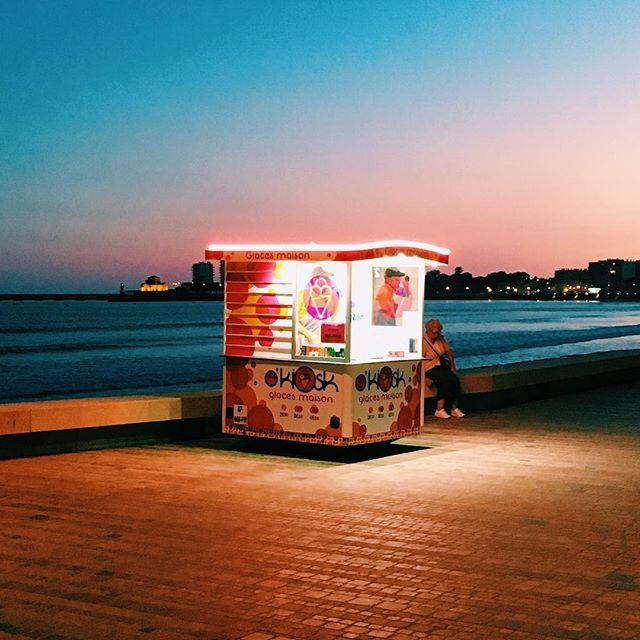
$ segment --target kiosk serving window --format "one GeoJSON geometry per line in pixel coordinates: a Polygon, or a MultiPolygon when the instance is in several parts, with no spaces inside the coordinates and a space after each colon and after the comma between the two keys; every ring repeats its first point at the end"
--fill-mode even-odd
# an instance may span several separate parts
{"type": "Polygon", "coordinates": [[[405,313],[418,310],[418,300],[419,296],[417,291],[418,267],[404,267],[400,268],[393,263],[386,266],[372,266],[373,292],[372,307],[372,324],[376,326],[402,326],[405,313]]]}
{"type": "Polygon", "coordinates": [[[347,310],[349,302],[349,272],[347,264],[341,262],[340,261],[298,263],[294,312],[295,323],[294,328],[295,333],[294,356],[313,359],[338,359],[344,361],[347,357],[347,310]]]}
{"type": "Polygon", "coordinates": [[[421,345],[424,268],[407,258],[391,257],[377,260],[353,262],[352,266],[351,331],[350,362],[414,359],[420,358],[421,345]]]}

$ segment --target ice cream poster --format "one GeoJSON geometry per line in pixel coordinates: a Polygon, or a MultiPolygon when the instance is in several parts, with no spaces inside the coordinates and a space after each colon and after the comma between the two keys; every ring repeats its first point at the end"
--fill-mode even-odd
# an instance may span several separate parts
{"type": "Polygon", "coordinates": [[[346,322],[347,273],[346,266],[338,263],[326,264],[311,263],[299,266],[297,292],[297,321],[298,351],[302,345],[319,345],[323,342],[337,342],[336,338],[326,340],[327,336],[336,336],[340,329],[346,322]]]}

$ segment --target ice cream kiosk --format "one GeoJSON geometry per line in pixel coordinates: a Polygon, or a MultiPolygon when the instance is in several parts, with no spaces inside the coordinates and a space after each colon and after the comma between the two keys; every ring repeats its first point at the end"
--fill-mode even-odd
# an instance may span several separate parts
{"type": "Polygon", "coordinates": [[[224,260],[225,314],[224,322],[223,433],[347,446],[394,439],[419,432],[424,410],[421,359],[425,267],[448,264],[449,250],[413,241],[389,241],[360,244],[238,245],[210,245],[205,254],[207,259],[224,260]]]}

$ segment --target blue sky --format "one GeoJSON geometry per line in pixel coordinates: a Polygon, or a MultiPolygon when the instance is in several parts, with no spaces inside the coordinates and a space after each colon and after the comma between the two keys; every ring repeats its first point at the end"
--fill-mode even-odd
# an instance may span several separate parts
{"type": "Polygon", "coordinates": [[[637,3],[573,2],[182,2],[3,2],[0,29],[0,222],[3,226],[0,290],[113,290],[122,279],[131,287],[153,272],[171,280],[188,279],[190,263],[200,259],[209,241],[347,241],[404,237],[451,247],[454,262],[478,273],[496,269],[525,269],[543,276],[562,266],[580,266],[588,260],[613,256],[640,258],[637,166],[640,137],[640,7],[637,3]]]}

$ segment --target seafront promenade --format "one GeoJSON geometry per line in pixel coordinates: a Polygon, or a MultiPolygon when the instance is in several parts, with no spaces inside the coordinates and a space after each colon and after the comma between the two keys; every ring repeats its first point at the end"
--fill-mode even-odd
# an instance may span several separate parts
{"type": "Polygon", "coordinates": [[[161,640],[218,639],[428,638],[435,640],[521,639],[630,640],[640,638],[640,386],[638,382],[480,413],[461,421],[427,422],[423,434],[365,453],[319,456],[318,451],[216,438],[180,445],[161,445],[0,461],[0,639],[94,639],[141,638],[161,640]]]}

